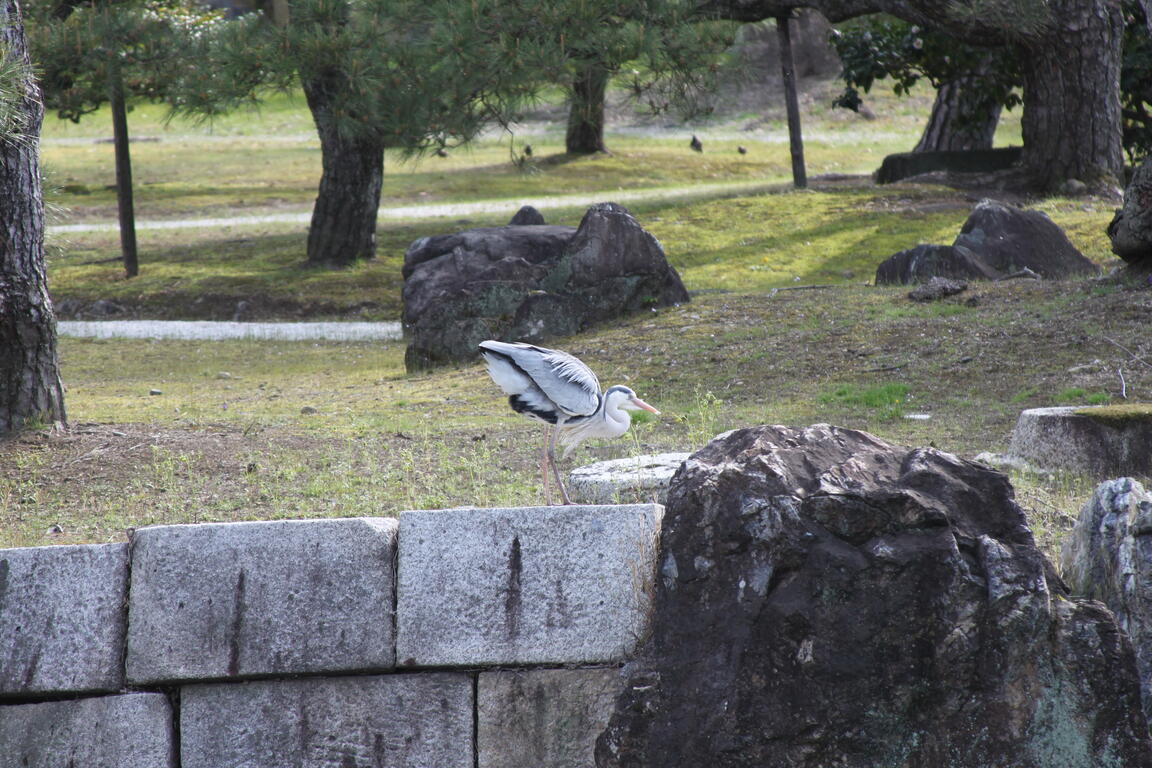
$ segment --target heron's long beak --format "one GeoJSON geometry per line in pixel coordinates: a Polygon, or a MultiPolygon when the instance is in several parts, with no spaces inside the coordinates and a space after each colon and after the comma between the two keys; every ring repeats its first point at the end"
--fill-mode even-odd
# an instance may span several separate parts
{"type": "Polygon", "coordinates": [[[648,404],[637,397],[633,397],[630,399],[632,404],[641,409],[658,415],[661,413],[656,408],[648,404]]]}

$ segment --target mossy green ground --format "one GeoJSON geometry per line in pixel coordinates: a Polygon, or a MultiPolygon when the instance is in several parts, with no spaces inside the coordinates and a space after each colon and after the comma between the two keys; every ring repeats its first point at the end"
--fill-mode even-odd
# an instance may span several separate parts
{"type": "MultiPolygon", "coordinates": [[[[615,442],[586,444],[572,463],[652,451],[694,449],[724,429],[766,423],[836,423],[907,445],[932,445],[968,457],[1005,448],[1019,409],[1050,404],[1074,391],[1118,399],[1123,366],[1128,398],[1152,400],[1152,376],[1108,339],[1144,354],[1150,292],[1096,282],[978,284],[956,297],[928,305],[908,302],[905,289],[867,286],[880,259],[919,242],[951,242],[975,200],[964,192],[921,186],[874,187],[865,177],[815,180],[812,190],[793,191],[786,182],[787,147],[772,135],[757,143],[723,126],[708,134],[703,156],[686,151],[686,137],[609,135],[613,156],[568,160],[557,157],[555,127],[532,133],[535,167],[511,164],[507,139],[400,167],[390,159],[388,199],[477,201],[594,190],[601,192],[683,186],[695,180],[730,186],[671,201],[655,194],[628,207],[658,237],[695,298],[690,304],[639,315],[557,343],[592,364],[604,384],[627,383],[664,412],[615,442]],[[733,151],[737,142],[752,146],[746,157],[733,151]]],[[[67,432],[40,431],[0,444],[0,545],[122,540],[127,529],[145,524],[332,515],[386,515],[411,507],[538,504],[538,427],[514,416],[478,364],[407,376],[400,343],[106,341],[62,339],[60,352],[71,426],[67,432]]],[[[126,281],[118,274],[115,234],[75,233],[51,237],[49,278],[56,301],[110,298],[152,317],[230,317],[237,301],[259,298],[260,313],[273,318],[336,316],[398,318],[402,251],[415,237],[508,220],[515,207],[499,214],[380,222],[378,260],[336,272],[303,267],[303,227],[279,224],[141,232],[141,277],[126,281]]],[[[318,152],[298,107],[283,103],[249,126],[238,119],[209,136],[180,126],[165,129],[175,138],[136,146],[142,218],[307,210],[318,171],[318,152]]],[[[923,115],[907,114],[902,102],[872,124],[812,104],[808,113],[810,174],[872,171],[882,154],[911,146],[923,115]]],[[[44,155],[56,179],[77,187],[54,198],[86,218],[110,217],[105,145],[89,146],[82,126],[49,125],[44,155]]],[[[1089,487],[1081,481],[1020,477],[1020,496],[1045,546],[1052,552],[1089,487]]],[[[1113,201],[1056,199],[1038,203],[1091,259],[1111,267],[1105,231],[1113,201]]],[[[550,222],[577,224],[581,207],[546,210],[550,222]]]]}

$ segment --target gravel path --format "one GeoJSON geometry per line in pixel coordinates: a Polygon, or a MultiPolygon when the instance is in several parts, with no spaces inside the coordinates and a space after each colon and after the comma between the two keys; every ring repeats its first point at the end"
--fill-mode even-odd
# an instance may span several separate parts
{"type": "Polygon", "coordinates": [[[110,320],[106,321],[58,321],[58,333],[63,336],[94,338],[130,338],[208,340],[253,339],[294,340],[332,340],[345,341],[398,340],[403,337],[399,322],[262,322],[110,320]]]}
{"type": "MultiPolygon", "coordinates": [[[[424,204],[381,208],[378,213],[380,219],[423,219],[453,216],[465,216],[486,213],[507,213],[509,219],[522,205],[531,205],[542,211],[565,207],[584,206],[607,201],[623,203],[714,196],[722,194],[747,194],[784,188],[783,184],[752,181],[735,183],[703,184],[670,188],[652,188],[593,192],[532,198],[515,198],[462,203],[424,204]]],[[[311,211],[302,212],[232,217],[136,221],[136,230],[144,230],[243,226],[273,223],[308,224],[311,218],[311,211]]],[[[114,221],[96,221],[83,223],[47,227],[49,233],[108,231],[118,231],[118,223],[114,221]]]]}

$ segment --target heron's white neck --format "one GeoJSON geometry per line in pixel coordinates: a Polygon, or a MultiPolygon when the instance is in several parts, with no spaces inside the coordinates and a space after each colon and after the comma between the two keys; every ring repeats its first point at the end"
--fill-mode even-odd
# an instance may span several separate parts
{"type": "Polygon", "coordinates": [[[601,406],[597,413],[582,422],[565,428],[558,440],[567,447],[561,458],[566,458],[579,443],[588,438],[615,438],[624,434],[630,428],[631,414],[620,406],[626,399],[618,393],[611,393],[606,397],[602,397],[601,406]]]}

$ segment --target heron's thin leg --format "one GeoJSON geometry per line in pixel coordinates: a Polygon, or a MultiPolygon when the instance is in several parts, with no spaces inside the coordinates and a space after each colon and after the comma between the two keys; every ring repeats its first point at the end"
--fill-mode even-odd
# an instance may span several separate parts
{"type": "Polygon", "coordinates": [[[553,429],[551,425],[546,425],[543,447],[541,458],[541,469],[545,498],[547,506],[552,506],[552,501],[551,490],[549,480],[548,468],[550,452],[550,436],[553,429]]]}
{"type": "Polygon", "coordinates": [[[551,464],[555,479],[559,488],[565,505],[574,504],[569,497],[554,458],[554,449],[556,438],[559,432],[559,427],[553,429],[547,451],[548,460],[551,464]]]}

